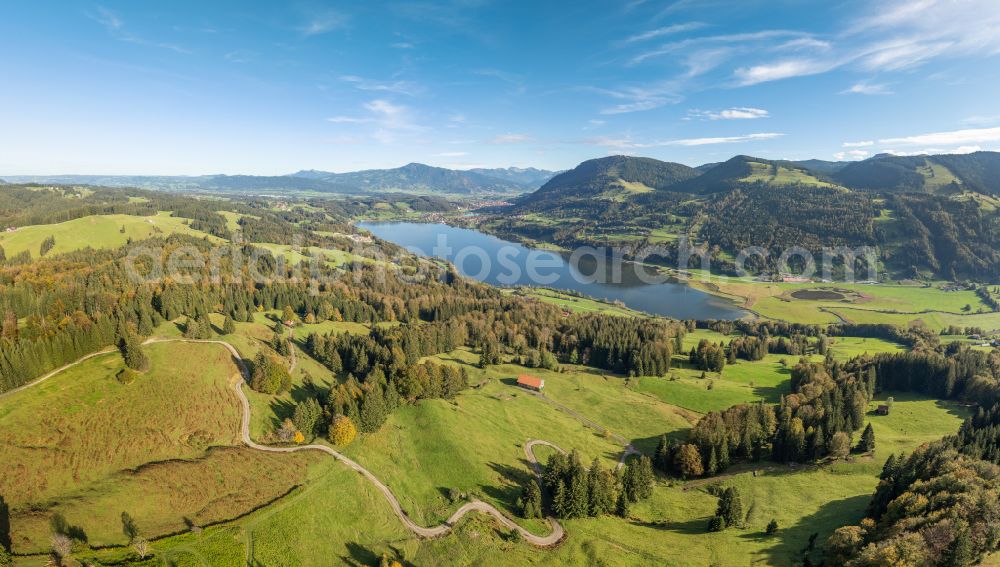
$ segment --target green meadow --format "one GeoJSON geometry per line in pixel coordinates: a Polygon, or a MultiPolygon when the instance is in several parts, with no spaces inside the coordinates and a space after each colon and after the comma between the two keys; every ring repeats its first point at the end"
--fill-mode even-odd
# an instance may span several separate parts
{"type": "Polygon", "coordinates": [[[108,215],[92,215],[57,224],[20,227],[14,231],[0,233],[0,244],[8,257],[27,250],[35,258],[39,258],[39,251],[42,241],[51,236],[55,238],[55,246],[47,253],[50,255],[82,249],[88,247],[97,249],[121,247],[130,241],[135,241],[159,235],[164,236],[175,233],[184,234],[218,240],[218,238],[190,228],[188,219],[170,216],[170,212],[162,212],[152,216],[108,215]]]}

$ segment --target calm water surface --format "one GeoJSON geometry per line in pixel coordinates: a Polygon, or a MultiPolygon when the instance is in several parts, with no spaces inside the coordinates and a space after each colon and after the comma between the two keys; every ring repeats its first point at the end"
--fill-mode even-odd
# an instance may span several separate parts
{"type": "Polygon", "coordinates": [[[738,319],[748,313],[724,299],[676,282],[649,283],[636,274],[636,264],[624,263],[619,270],[604,265],[588,254],[571,262],[569,256],[560,253],[533,249],[474,230],[439,224],[399,222],[378,223],[362,222],[357,225],[380,238],[402,246],[419,255],[437,257],[452,262],[463,275],[497,286],[532,285],[579,292],[590,297],[609,300],[619,300],[632,309],[679,319],[738,319]]]}

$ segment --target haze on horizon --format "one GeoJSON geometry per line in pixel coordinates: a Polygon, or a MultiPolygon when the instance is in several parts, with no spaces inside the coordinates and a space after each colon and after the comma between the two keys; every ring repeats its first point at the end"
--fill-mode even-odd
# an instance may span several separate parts
{"type": "Polygon", "coordinates": [[[565,170],[586,159],[611,154],[632,154],[695,165],[745,153],[771,159],[862,159],[878,153],[951,153],[1000,149],[1000,33],[1000,4],[994,0],[916,0],[821,2],[709,1],[549,2],[470,0],[350,3],[306,2],[289,5],[232,1],[207,4],[184,0],[156,6],[117,1],[7,3],[0,11],[0,44],[8,55],[0,63],[5,88],[0,89],[0,176],[58,174],[194,175],[216,173],[278,175],[302,169],[348,171],[418,162],[456,169],[515,166],[565,170]]]}

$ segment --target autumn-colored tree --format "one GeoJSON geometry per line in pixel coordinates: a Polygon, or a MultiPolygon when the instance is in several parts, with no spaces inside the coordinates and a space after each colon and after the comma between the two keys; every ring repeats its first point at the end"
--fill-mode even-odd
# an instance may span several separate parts
{"type": "Polygon", "coordinates": [[[293,325],[299,321],[299,317],[295,312],[290,305],[285,305],[282,312],[282,316],[281,321],[288,325],[293,325]]]}
{"type": "Polygon", "coordinates": [[[51,549],[53,554],[60,564],[71,558],[73,542],[67,535],[60,533],[55,533],[51,539],[51,549]]]}
{"type": "Polygon", "coordinates": [[[692,444],[683,444],[678,449],[675,455],[674,469],[684,478],[689,478],[701,476],[704,472],[701,455],[698,447],[692,444]]]}
{"type": "Polygon", "coordinates": [[[850,438],[845,432],[841,431],[834,434],[829,443],[829,452],[832,457],[837,458],[842,458],[847,456],[850,451],[850,438]]]}
{"type": "Polygon", "coordinates": [[[286,418],[278,428],[276,434],[279,442],[286,443],[290,443],[296,438],[296,434],[301,437],[302,435],[296,428],[291,419],[286,418]]]}
{"type": "Polygon", "coordinates": [[[291,378],[286,367],[277,357],[259,352],[254,361],[250,387],[259,392],[269,394],[275,394],[285,391],[290,388],[291,378]]]}
{"type": "Polygon", "coordinates": [[[144,559],[149,555],[151,550],[149,542],[145,539],[140,537],[136,539],[132,542],[132,548],[140,559],[144,559]]]}
{"type": "Polygon", "coordinates": [[[347,416],[339,415],[333,419],[329,429],[329,438],[332,443],[339,446],[344,446],[348,445],[355,439],[357,432],[355,425],[347,416]]]}
{"type": "Polygon", "coordinates": [[[6,339],[15,340],[18,336],[18,322],[16,314],[10,310],[5,311],[2,327],[2,337],[6,339]]]}

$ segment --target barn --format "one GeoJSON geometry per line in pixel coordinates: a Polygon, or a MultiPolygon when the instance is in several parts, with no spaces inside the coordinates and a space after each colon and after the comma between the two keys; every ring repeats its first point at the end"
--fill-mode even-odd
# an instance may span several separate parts
{"type": "Polygon", "coordinates": [[[534,391],[541,391],[544,386],[544,380],[530,375],[520,375],[517,379],[517,386],[534,391]]]}

